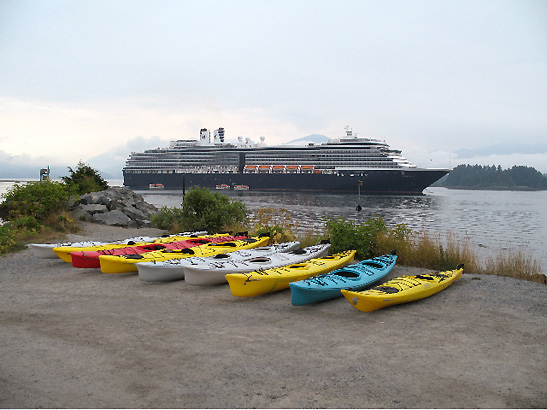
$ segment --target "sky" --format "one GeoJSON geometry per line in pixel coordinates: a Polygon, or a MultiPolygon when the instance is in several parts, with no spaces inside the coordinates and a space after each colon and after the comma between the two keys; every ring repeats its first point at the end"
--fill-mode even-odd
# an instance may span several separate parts
{"type": "Polygon", "coordinates": [[[547,0],[269,0],[40,0],[0,0],[0,178],[49,165],[66,176],[66,169],[81,161],[120,172],[130,152],[167,146],[170,140],[198,138],[200,128],[225,128],[227,138],[249,137],[257,142],[262,135],[270,146],[317,133],[334,139],[345,134],[344,127],[349,125],[358,136],[383,139],[420,167],[453,167],[462,163],[503,166],[526,165],[547,173],[547,0]]]}

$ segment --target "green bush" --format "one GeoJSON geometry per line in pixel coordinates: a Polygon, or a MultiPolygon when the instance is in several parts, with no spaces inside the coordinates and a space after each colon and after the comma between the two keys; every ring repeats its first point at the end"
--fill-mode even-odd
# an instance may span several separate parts
{"type": "Polygon", "coordinates": [[[0,205],[0,217],[8,222],[0,227],[0,253],[15,251],[23,248],[25,240],[39,235],[43,238],[56,232],[76,232],[78,228],[69,212],[69,201],[73,190],[62,182],[42,181],[14,185],[1,197],[5,200],[0,205]]]}
{"type": "Polygon", "coordinates": [[[380,233],[388,232],[383,218],[378,217],[374,217],[369,219],[362,224],[358,224],[353,221],[348,221],[341,218],[330,218],[325,221],[326,232],[330,238],[331,246],[330,253],[336,253],[341,252],[346,250],[353,249],[357,251],[356,257],[360,259],[366,259],[377,256],[378,248],[377,238],[380,233]]]}
{"type": "Polygon", "coordinates": [[[36,236],[38,231],[42,227],[34,217],[26,216],[27,217],[18,218],[8,222],[0,227],[0,255],[5,253],[24,248],[24,242],[31,237],[36,236]]]}
{"type": "Polygon", "coordinates": [[[76,170],[74,170],[70,167],[68,167],[70,175],[61,178],[69,188],[79,195],[81,195],[92,192],[96,192],[106,190],[109,186],[108,184],[96,170],[80,161],[77,166],[76,170]]]}
{"type": "Polygon", "coordinates": [[[238,201],[232,200],[226,196],[218,193],[213,193],[204,188],[195,187],[185,195],[182,204],[182,208],[162,208],[158,214],[152,216],[152,222],[155,227],[173,232],[180,231],[185,231],[206,230],[210,233],[220,232],[227,229],[237,223],[245,221],[247,217],[247,211],[245,205],[238,201]]]}
{"type": "Polygon", "coordinates": [[[254,222],[253,233],[257,236],[270,236],[270,243],[280,243],[295,240],[295,233],[298,225],[294,223],[289,213],[286,209],[266,208],[259,208],[254,215],[254,222]]]}
{"type": "Polygon", "coordinates": [[[75,194],[81,195],[87,193],[107,189],[108,185],[94,169],[80,162],[76,170],[69,167],[70,176],[62,178],[64,182],[45,181],[31,182],[24,184],[14,184],[2,197],[3,201],[0,205],[0,218],[9,222],[0,227],[0,254],[20,249],[22,248],[25,240],[38,235],[49,235],[53,232],[76,232],[78,228],[69,212],[69,201],[71,196],[75,194]]]}
{"type": "Polygon", "coordinates": [[[160,229],[169,231],[173,233],[182,231],[181,223],[182,219],[182,208],[175,207],[171,208],[167,207],[161,207],[158,213],[151,215],[151,220],[153,226],[160,229]]]}
{"type": "Polygon", "coordinates": [[[4,201],[0,206],[0,218],[7,220],[12,220],[29,216],[34,218],[40,222],[44,220],[51,214],[66,210],[68,206],[68,202],[70,195],[70,191],[66,185],[60,182],[44,181],[38,182],[30,182],[23,185],[16,184],[12,187],[3,195],[4,201]]]}

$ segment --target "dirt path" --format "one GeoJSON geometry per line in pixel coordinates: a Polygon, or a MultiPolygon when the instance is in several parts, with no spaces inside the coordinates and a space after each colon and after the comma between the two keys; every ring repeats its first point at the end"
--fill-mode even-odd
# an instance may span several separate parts
{"type": "MultiPolygon", "coordinates": [[[[514,279],[467,274],[442,293],[421,301],[369,313],[358,312],[343,298],[313,306],[292,307],[289,290],[261,297],[242,299],[231,296],[228,286],[197,287],[178,282],[156,284],[141,282],[135,274],[103,274],[96,270],[77,269],[61,261],[34,258],[28,250],[0,258],[0,405],[4,408],[253,408],[543,408],[547,407],[547,286],[514,279]]],[[[131,230],[87,224],[82,236],[91,239],[115,239],[158,232],[152,229],[131,230]]],[[[389,277],[421,270],[397,266],[389,277]]]]}

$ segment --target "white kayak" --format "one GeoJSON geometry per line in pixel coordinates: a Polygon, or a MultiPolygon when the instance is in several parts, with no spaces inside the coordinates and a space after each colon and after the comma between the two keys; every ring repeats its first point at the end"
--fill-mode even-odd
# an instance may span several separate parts
{"type": "Polygon", "coordinates": [[[221,254],[209,257],[192,257],[183,259],[171,260],[160,262],[146,262],[137,264],[139,278],[144,281],[151,282],[159,282],[185,279],[186,268],[190,266],[203,266],[211,264],[218,266],[223,266],[228,263],[234,264],[234,261],[241,260],[266,257],[273,254],[278,253],[288,252],[298,248],[300,242],[288,242],[279,244],[221,254]]]}
{"type": "MultiPolygon", "coordinates": [[[[121,240],[108,242],[100,241],[61,242],[59,243],[35,243],[27,244],[27,246],[32,252],[35,257],[49,259],[57,259],[58,257],[53,251],[54,248],[59,247],[86,247],[101,246],[111,244],[123,244],[132,245],[139,243],[152,242],[161,238],[161,237],[138,236],[121,240]]],[[[164,237],[206,234],[205,230],[198,232],[188,232],[165,236],[164,237]]]]}
{"type": "Polygon", "coordinates": [[[300,249],[296,249],[289,252],[264,255],[237,260],[233,260],[217,262],[211,260],[207,261],[201,261],[195,264],[184,266],[185,282],[191,285],[211,285],[227,283],[225,275],[235,273],[247,273],[259,270],[263,270],[301,263],[316,258],[326,256],[331,244],[321,244],[300,249]]]}
{"type": "Polygon", "coordinates": [[[43,244],[36,243],[28,244],[27,247],[30,248],[34,256],[41,258],[52,259],[57,259],[58,257],[53,251],[54,248],[59,247],[85,247],[100,246],[113,243],[120,244],[126,244],[130,245],[135,243],[144,242],[151,242],[157,239],[157,237],[135,237],[133,238],[129,238],[122,241],[111,242],[89,241],[74,242],[52,243],[41,243],[43,244]]]}

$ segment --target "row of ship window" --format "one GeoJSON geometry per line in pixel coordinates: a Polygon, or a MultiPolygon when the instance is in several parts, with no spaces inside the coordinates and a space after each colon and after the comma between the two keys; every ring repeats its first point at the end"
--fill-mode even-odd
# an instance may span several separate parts
{"type": "MultiPolygon", "coordinates": [[[[177,173],[183,170],[181,169],[175,170],[171,168],[169,170],[162,167],[147,167],[145,169],[125,167],[125,172],[138,173],[177,173]]],[[[300,170],[288,170],[282,169],[278,170],[267,168],[269,169],[248,169],[243,172],[248,173],[275,173],[314,172],[314,170],[308,170],[304,169],[300,170]]],[[[236,173],[237,169],[234,168],[230,169],[223,169],[219,168],[215,169],[196,169],[192,167],[185,168],[185,172],[202,173],[236,173]]],[[[400,169],[400,166],[392,164],[375,164],[377,168],[393,168],[400,169]]],[[[315,169],[316,172],[334,172],[334,170],[322,169],[315,169]]]]}

